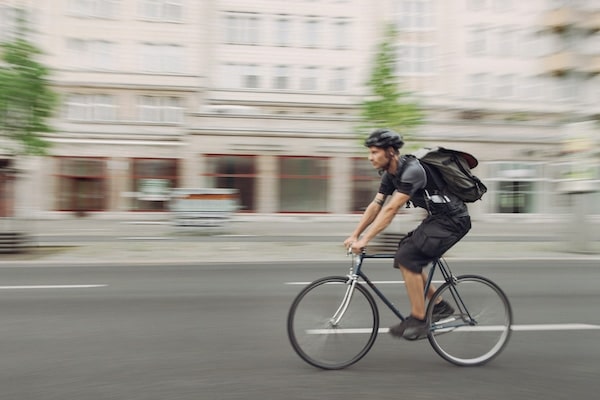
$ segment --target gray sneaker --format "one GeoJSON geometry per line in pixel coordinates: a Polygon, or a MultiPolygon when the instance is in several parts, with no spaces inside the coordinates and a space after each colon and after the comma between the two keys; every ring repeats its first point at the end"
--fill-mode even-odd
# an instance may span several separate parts
{"type": "Polygon", "coordinates": [[[394,326],[390,327],[389,332],[392,336],[398,337],[402,337],[408,340],[414,340],[421,339],[427,337],[429,330],[429,324],[425,321],[419,320],[411,316],[409,316],[399,324],[394,326]]]}
{"type": "Polygon", "coordinates": [[[440,320],[444,319],[454,314],[455,311],[453,307],[449,304],[443,300],[441,302],[435,305],[434,304],[432,315],[432,322],[436,322],[440,320]]]}

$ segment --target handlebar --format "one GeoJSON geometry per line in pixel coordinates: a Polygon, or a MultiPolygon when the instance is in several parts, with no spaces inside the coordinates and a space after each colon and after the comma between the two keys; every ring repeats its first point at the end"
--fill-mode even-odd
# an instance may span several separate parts
{"type": "Polygon", "coordinates": [[[346,255],[350,255],[357,256],[359,255],[362,256],[366,255],[366,248],[364,248],[362,249],[360,254],[356,254],[352,252],[351,248],[350,246],[347,250],[346,248],[346,255]]]}

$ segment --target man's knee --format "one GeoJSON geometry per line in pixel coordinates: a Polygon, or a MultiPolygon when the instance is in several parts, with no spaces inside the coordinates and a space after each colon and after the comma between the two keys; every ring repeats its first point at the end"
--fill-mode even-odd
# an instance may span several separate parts
{"type": "Polygon", "coordinates": [[[403,273],[420,274],[421,274],[423,269],[422,267],[412,266],[414,267],[409,267],[399,263],[396,263],[396,268],[401,269],[399,270],[403,273]]]}

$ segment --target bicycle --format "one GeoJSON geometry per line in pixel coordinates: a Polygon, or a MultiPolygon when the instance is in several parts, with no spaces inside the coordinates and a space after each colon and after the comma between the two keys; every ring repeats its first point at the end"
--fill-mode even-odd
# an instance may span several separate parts
{"type": "MultiPolygon", "coordinates": [[[[287,320],[287,333],[293,349],[306,362],[316,367],[328,370],[343,369],[357,362],[365,356],[372,347],[379,333],[388,332],[387,328],[379,329],[379,311],[375,299],[367,287],[401,320],[405,319],[398,309],[362,271],[363,260],[373,258],[394,258],[393,254],[367,254],[363,251],[361,255],[352,255],[352,263],[347,276],[330,276],[315,280],[302,289],[291,304],[287,320]]],[[[510,302],[500,287],[489,279],[478,275],[467,275],[455,276],[444,258],[438,258],[431,266],[425,286],[425,295],[430,287],[436,268],[441,272],[444,281],[427,304],[426,317],[431,326],[427,337],[435,352],[448,362],[461,366],[473,366],[485,364],[500,354],[509,341],[513,317],[510,302]],[[455,309],[453,315],[437,321],[432,320],[433,307],[438,299],[443,299],[455,309]]]]}

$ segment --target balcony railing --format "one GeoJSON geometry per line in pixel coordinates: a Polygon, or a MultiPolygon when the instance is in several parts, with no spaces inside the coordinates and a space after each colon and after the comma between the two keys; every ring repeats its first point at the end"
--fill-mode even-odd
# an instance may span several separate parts
{"type": "Polygon", "coordinates": [[[600,10],[596,10],[588,13],[581,13],[581,21],[577,25],[582,29],[594,32],[600,31],[600,10]]]}
{"type": "Polygon", "coordinates": [[[544,72],[551,73],[555,75],[561,75],[567,72],[577,69],[581,66],[580,61],[581,56],[571,51],[563,51],[543,57],[542,64],[544,72]]]}
{"type": "Polygon", "coordinates": [[[584,61],[580,69],[583,72],[594,75],[599,74],[600,74],[600,53],[599,55],[595,55],[583,56],[584,61]]]}
{"type": "Polygon", "coordinates": [[[542,19],[542,25],[547,28],[557,31],[562,31],[575,24],[580,20],[577,12],[573,8],[569,7],[563,7],[556,9],[550,10],[544,13],[542,19]]]}

